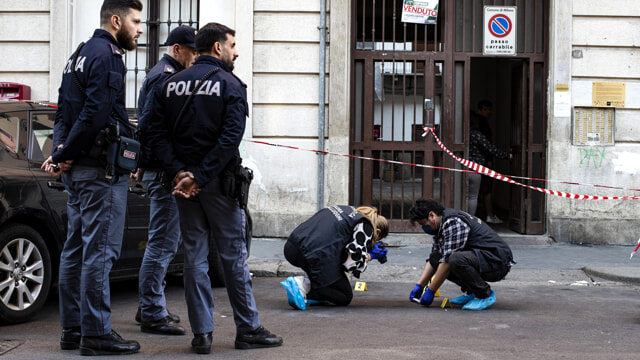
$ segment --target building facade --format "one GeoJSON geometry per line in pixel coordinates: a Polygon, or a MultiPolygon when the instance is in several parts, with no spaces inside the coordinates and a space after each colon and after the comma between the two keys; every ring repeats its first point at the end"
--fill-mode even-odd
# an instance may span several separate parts
{"type": "MultiPolygon", "coordinates": [[[[466,209],[466,169],[428,135],[423,138],[424,126],[432,128],[449,151],[460,158],[467,157],[470,114],[482,98],[493,102],[493,143],[515,155],[511,161],[494,160],[491,168],[528,187],[497,181],[493,185],[494,208],[512,231],[524,234],[543,234],[561,242],[634,244],[640,211],[638,200],[580,200],[548,194],[533,188],[544,188],[572,194],[603,196],[637,196],[640,156],[640,134],[635,123],[640,119],[640,9],[634,0],[440,0],[435,24],[402,23],[403,0],[238,0],[216,1],[178,0],[146,0],[143,15],[147,27],[136,52],[127,54],[128,106],[135,107],[137,92],[146,71],[165,49],[161,45],[170,29],[183,23],[198,27],[214,20],[234,28],[239,54],[235,73],[248,84],[250,118],[241,151],[246,164],[254,169],[255,177],[250,196],[255,236],[286,237],[294,227],[321,207],[338,204],[373,205],[391,220],[392,232],[417,232],[407,221],[408,210],[417,197],[436,197],[447,206],[466,209]],[[513,23],[515,55],[483,54],[487,24],[485,7],[516,7],[513,23]]],[[[87,40],[98,25],[101,0],[4,0],[0,5],[0,48],[10,55],[0,70],[0,82],[15,82],[31,85],[33,100],[55,101],[64,63],[79,41],[87,40]]]]}

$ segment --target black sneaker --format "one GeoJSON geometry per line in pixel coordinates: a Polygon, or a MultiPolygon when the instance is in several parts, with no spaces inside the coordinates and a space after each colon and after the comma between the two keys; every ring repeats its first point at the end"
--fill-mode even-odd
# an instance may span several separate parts
{"type": "Polygon", "coordinates": [[[250,332],[242,333],[238,333],[235,340],[235,349],[246,349],[261,348],[274,347],[281,346],[283,342],[282,338],[271,333],[266,329],[262,326],[250,332]]]}
{"type": "Polygon", "coordinates": [[[191,343],[192,349],[196,354],[209,354],[211,350],[212,338],[212,333],[208,333],[198,334],[194,334],[194,338],[193,338],[191,343]]]}
{"type": "Polygon", "coordinates": [[[81,355],[91,356],[102,355],[118,355],[138,353],[140,347],[139,342],[132,340],[125,340],[112,329],[111,333],[101,336],[82,336],[79,347],[81,355]]]}
{"type": "Polygon", "coordinates": [[[60,346],[62,350],[71,350],[78,349],[80,344],[81,338],[81,327],[70,327],[68,328],[63,328],[61,337],[60,342],[60,346]]]}
{"type": "Polygon", "coordinates": [[[185,335],[185,329],[178,325],[172,320],[170,316],[165,316],[167,317],[151,322],[141,322],[141,332],[160,334],[167,335],[185,335]]]}
{"type": "MultiPolygon", "coordinates": [[[[177,315],[168,312],[168,316],[170,317],[173,322],[178,323],[180,322],[180,317],[177,315]]],[[[140,307],[138,307],[137,312],[135,316],[135,320],[137,323],[141,323],[142,322],[141,315],[141,311],[140,307]]]]}

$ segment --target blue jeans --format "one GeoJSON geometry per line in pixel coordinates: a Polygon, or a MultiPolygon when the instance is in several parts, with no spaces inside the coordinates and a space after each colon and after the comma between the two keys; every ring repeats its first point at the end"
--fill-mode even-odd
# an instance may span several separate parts
{"type": "Polygon", "coordinates": [[[208,257],[210,240],[212,246],[217,246],[224,272],[227,293],[232,307],[237,331],[242,332],[253,330],[261,326],[252,290],[252,281],[246,260],[245,229],[246,220],[244,211],[238,207],[238,201],[220,193],[219,179],[216,178],[203,188],[197,196],[186,199],[178,197],[177,202],[179,209],[182,238],[185,252],[184,275],[185,296],[192,333],[197,334],[212,332],[214,328],[213,319],[213,296],[208,271],[208,257]]]}
{"type": "Polygon", "coordinates": [[[63,181],[68,193],[68,228],[67,239],[61,254],[59,274],[59,291],[61,327],[81,327],[82,336],[100,336],[111,332],[111,316],[109,274],[115,261],[119,258],[122,244],[125,219],[127,192],[127,176],[118,176],[106,180],[104,169],[96,167],[74,166],[69,174],[63,175],[63,181]]]}
{"type": "Polygon", "coordinates": [[[164,279],[169,265],[176,253],[181,239],[180,235],[178,210],[174,196],[161,185],[157,179],[158,171],[145,171],[142,179],[146,187],[150,202],[150,217],[148,241],[140,269],[139,278],[139,289],[141,316],[143,322],[147,322],[162,319],[168,315],[164,291],[165,283],[164,279]]]}

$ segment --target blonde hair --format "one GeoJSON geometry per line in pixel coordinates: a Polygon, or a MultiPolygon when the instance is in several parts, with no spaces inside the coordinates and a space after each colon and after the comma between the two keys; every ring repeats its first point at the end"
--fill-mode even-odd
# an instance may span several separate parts
{"type": "Polygon", "coordinates": [[[387,236],[389,231],[389,227],[387,219],[383,216],[378,214],[377,208],[368,206],[361,206],[356,209],[357,211],[368,219],[374,228],[374,233],[372,238],[372,242],[371,246],[375,245],[379,241],[387,236]],[[380,230],[380,234],[375,230],[380,230]]]}

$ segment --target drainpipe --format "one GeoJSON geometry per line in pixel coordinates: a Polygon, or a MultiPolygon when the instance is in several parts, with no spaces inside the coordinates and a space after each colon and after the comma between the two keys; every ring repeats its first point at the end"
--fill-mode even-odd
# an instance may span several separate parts
{"type": "MultiPolygon", "coordinates": [[[[326,43],[326,0],[320,0],[320,24],[318,28],[320,32],[319,71],[319,110],[318,133],[318,150],[324,151],[325,125],[325,65],[326,43]]],[[[324,207],[324,153],[318,153],[318,176],[317,205],[318,211],[324,207]]]]}

